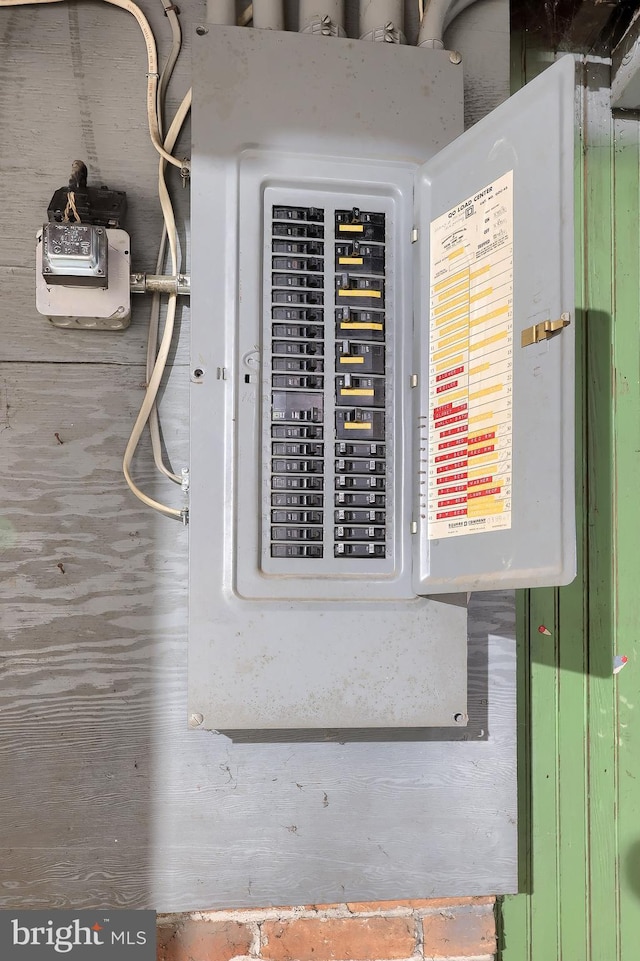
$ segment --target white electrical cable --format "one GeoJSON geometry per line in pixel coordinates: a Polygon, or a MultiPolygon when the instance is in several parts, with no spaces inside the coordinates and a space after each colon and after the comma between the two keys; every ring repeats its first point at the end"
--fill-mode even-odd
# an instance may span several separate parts
{"type": "MultiPolygon", "coordinates": [[[[103,0],[132,14],[141,28],[147,50],[148,69],[147,106],[149,129],[152,142],[160,154],[159,169],[159,195],[164,221],[164,228],[159,259],[161,268],[164,262],[165,237],[169,242],[173,276],[178,274],[177,231],[173,209],[164,176],[166,161],[182,169],[184,163],[170,154],[191,106],[191,89],[187,94],[177,111],[163,145],[161,141],[162,113],[166,89],[181,46],[181,33],[178,20],[170,0],[161,0],[172,27],[173,45],[161,79],[158,75],[157,48],[151,28],[145,16],[132,0],[103,0]]],[[[169,298],[163,335],[157,357],[153,357],[157,340],[157,325],[147,358],[148,382],[143,403],[135,422],[123,459],[123,470],[126,482],[134,494],[145,504],[168,516],[185,521],[186,511],[169,507],[144,494],[133,481],[130,471],[132,460],[145,426],[153,411],[156,430],[152,429],[152,445],[160,451],[158,458],[165,474],[176,480],[180,480],[162,465],[159,427],[155,407],[157,395],[166,364],[171,344],[175,319],[177,295],[172,294],[169,298]],[[154,362],[151,370],[151,358],[154,362]]],[[[0,0],[0,7],[59,2],[64,0],[0,0]]]]}
{"type": "Polygon", "coordinates": [[[157,98],[157,113],[160,136],[163,137],[164,123],[164,108],[166,92],[174,70],[176,63],[181,51],[182,39],[182,33],[176,7],[172,0],[161,0],[162,4],[172,32],[172,44],[170,52],[159,79],[157,98]]]}
{"type": "Polygon", "coordinates": [[[165,323],[165,328],[153,372],[146,389],[145,396],[126,448],[123,460],[123,471],[125,479],[130,489],[135,496],[146,505],[172,518],[184,520],[185,512],[160,503],[147,495],[136,485],[131,476],[131,463],[152,407],[155,402],[167,359],[172,338],[175,318],[177,295],[172,293],[169,298],[165,323]]]}
{"type": "MultiPolygon", "coordinates": [[[[185,161],[176,158],[166,151],[161,141],[157,111],[158,65],[156,42],[148,21],[138,6],[131,0],[100,0],[104,2],[116,6],[130,13],[136,20],[142,32],[146,47],[148,64],[147,81],[147,109],[149,130],[152,143],[155,148],[166,161],[182,169],[186,165],[185,161]]],[[[63,2],[63,0],[0,0],[0,7],[7,6],[30,5],[63,2]]]]}
{"type": "Polygon", "coordinates": [[[253,3],[249,3],[249,4],[245,9],[239,16],[237,21],[237,25],[245,27],[253,20],[253,3]]]}
{"type": "MultiPolygon", "coordinates": [[[[166,91],[181,49],[182,38],[179,20],[173,3],[169,0],[162,0],[172,33],[172,47],[161,74],[158,89],[157,108],[159,128],[162,135],[166,91]]],[[[165,464],[163,458],[162,443],[157,402],[154,402],[149,418],[149,429],[154,462],[159,472],[175,483],[182,484],[182,478],[171,471],[165,464]]],[[[148,332],[146,366],[146,377],[147,383],[151,376],[156,357],[160,316],[161,298],[159,293],[153,293],[148,332]]],[[[166,224],[163,228],[156,265],[156,274],[161,275],[164,271],[167,236],[166,224]]],[[[161,160],[162,176],[164,173],[164,165],[161,160]]]]}
{"type": "MultiPolygon", "coordinates": [[[[172,341],[177,301],[177,294],[171,294],[168,301],[167,312],[162,338],[151,376],[148,382],[143,402],[133,427],[123,458],[123,471],[127,484],[136,497],[148,506],[168,516],[185,521],[186,512],[164,505],[145,494],[138,488],[131,476],[131,464],[141,436],[155,403],[172,341]]],[[[159,162],[159,193],[170,248],[172,272],[175,276],[178,272],[177,234],[173,210],[164,178],[164,159],[159,162]]],[[[191,90],[189,90],[177,111],[165,139],[165,145],[169,150],[173,147],[191,106],[191,90]]]]}
{"type": "MultiPolygon", "coordinates": [[[[161,273],[164,263],[166,240],[169,239],[171,251],[171,266],[174,277],[178,274],[177,235],[173,210],[164,178],[165,164],[162,158],[159,163],[159,191],[165,222],[157,265],[157,272],[161,273]]],[[[161,473],[176,483],[182,483],[182,478],[172,473],[163,462],[157,410],[154,402],[149,418],[149,423],[155,464],[161,473]]],[[[155,359],[160,306],[160,295],[154,295],[150,323],[147,354],[147,380],[149,383],[155,359]]],[[[189,90],[174,118],[165,142],[168,150],[172,149],[183,125],[191,105],[191,90],[189,90]]]]}

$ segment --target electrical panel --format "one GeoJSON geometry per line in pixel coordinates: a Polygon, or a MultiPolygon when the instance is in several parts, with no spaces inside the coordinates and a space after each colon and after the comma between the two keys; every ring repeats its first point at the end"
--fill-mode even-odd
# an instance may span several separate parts
{"type": "Polygon", "coordinates": [[[574,575],[572,339],[572,264],[573,62],[565,59],[462,137],[462,73],[447,52],[220,27],[194,39],[192,353],[191,439],[189,711],[192,725],[218,729],[448,727],[466,723],[466,591],[566,582],[574,575]],[[350,91],[344,103],[334,97],[338,89],[350,91]]]}

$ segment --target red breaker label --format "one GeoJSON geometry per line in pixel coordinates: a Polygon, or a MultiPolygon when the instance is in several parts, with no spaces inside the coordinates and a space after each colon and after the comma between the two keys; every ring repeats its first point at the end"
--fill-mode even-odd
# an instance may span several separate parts
{"type": "Polygon", "coordinates": [[[442,512],[438,512],[436,515],[437,520],[462,516],[466,516],[467,512],[466,507],[465,509],[461,509],[442,512]]]}
{"type": "Polygon", "coordinates": [[[452,440],[441,443],[438,444],[438,450],[441,450],[451,448],[462,445],[466,445],[467,441],[466,437],[459,437],[452,440]]]}
{"type": "Polygon", "coordinates": [[[450,474],[440,477],[436,478],[436,484],[439,485],[443,484],[452,483],[459,480],[463,480],[467,478],[467,472],[457,472],[459,473],[450,474]]]}
{"type": "MultiPolygon", "coordinates": [[[[440,427],[455,423],[459,423],[467,420],[467,415],[466,413],[460,414],[446,418],[435,423],[436,430],[440,427]]],[[[467,429],[465,425],[465,430],[467,429]]]]}
{"type": "Polygon", "coordinates": [[[453,505],[466,503],[467,499],[465,495],[464,497],[459,497],[438,501],[438,508],[453,506],[453,505]]]}
{"type": "Polygon", "coordinates": [[[495,451],[495,445],[490,445],[471,450],[468,454],[469,458],[476,457],[483,454],[488,453],[495,451]]]}
{"type": "Polygon", "coordinates": [[[464,372],[465,369],[464,366],[459,366],[445,372],[441,373],[436,376],[436,384],[450,378],[458,375],[464,372]]]}
{"type": "Polygon", "coordinates": [[[441,417],[449,416],[453,414],[457,414],[468,410],[468,406],[466,403],[455,406],[451,403],[437,407],[433,412],[433,418],[436,423],[441,417]]]}
{"type": "Polygon", "coordinates": [[[448,383],[440,385],[436,389],[436,393],[440,394],[446,391],[453,389],[458,386],[459,381],[455,380],[448,383]]]}
{"type": "MultiPolygon", "coordinates": [[[[439,436],[443,438],[467,432],[467,427],[465,423],[464,425],[454,428],[448,430],[444,430],[439,432],[439,436]]],[[[467,442],[467,438],[465,436],[465,443],[467,442]]]]}
{"type": "Polygon", "coordinates": [[[457,493],[468,490],[467,489],[466,485],[461,485],[449,487],[444,487],[437,492],[441,496],[446,496],[453,493],[457,493]]]}
{"type": "Polygon", "coordinates": [[[499,494],[503,488],[498,486],[483,490],[475,491],[471,491],[467,494],[469,499],[499,494]]]}
{"type": "Polygon", "coordinates": [[[439,474],[462,467],[467,467],[467,461],[466,459],[453,464],[449,464],[440,466],[436,468],[436,473],[439,474]]]}

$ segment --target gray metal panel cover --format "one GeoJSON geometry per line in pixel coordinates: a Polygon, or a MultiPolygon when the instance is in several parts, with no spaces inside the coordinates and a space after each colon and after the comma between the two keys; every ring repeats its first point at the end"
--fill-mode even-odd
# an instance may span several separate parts
{"type": "Polygon", "coordinates": [[[399,398],[393,442],[403,454],[411,439],[409,383],[412,343],[411,234],[415,175],[419,165],[462,130],[462,75],[445,51],[429,51],[265,31],[214,27],[194,40],[193,168],[192,187],[192,366],[202,370],[191,391],[190,596],[189,709],[206,729],[253,729],[449,726],[466,722],[466,601],[417,598],[411,584],[411,458],[398,455],[394,482],[405,503],[397,565],[384,579],[361,571],[346,577],[342,568],[323,580],[307,568],[304,578],[268,576],[260,567],[260,541],[251,533],[263,508],[261,484],[252,479],[264,450],[259,413],[263,381],[260,334],[264,191],[312,190],[320,194],[387,198],[394,210],[394,244],[407,252],[394,258],[398,305],[396,329],[402,333],[396,392],[399,398]]]}
{"type": "Polygon", "coordinates": [[[416,592],[424,593],[569,584],[575,575],[574,450],[574,283],[573,190],[574,60],[566,56],[423,166],[418,192],[420,235],[416,328],[420,354],[420,414],[424,425],[429,409],[430,226],[434,221],[512,171],[513,195],[513,273],[512,452],[511,517],[510,528],[430,539],[424,497],[417,506],[420,519],[414,567],[416,592]],[[544,320],[557,320],[563,312],[570,312],[570,326],[546,340],[521,348],[521,331],[544,320]]]}

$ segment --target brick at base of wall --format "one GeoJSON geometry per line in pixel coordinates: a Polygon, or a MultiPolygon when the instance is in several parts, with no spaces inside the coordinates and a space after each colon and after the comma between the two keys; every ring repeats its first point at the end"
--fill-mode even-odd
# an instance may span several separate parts
{"type": "Polygon", "coordinates": [[[160,915],[158,919],[158,961],[230,961],[236,959],[272,961],[425,961],[444,959],[450,961],[494,961],[496,941],[493,897],[475,898],[368,902],[230,911],[195,912],[178,915],[160,915]]]}

